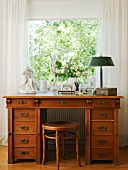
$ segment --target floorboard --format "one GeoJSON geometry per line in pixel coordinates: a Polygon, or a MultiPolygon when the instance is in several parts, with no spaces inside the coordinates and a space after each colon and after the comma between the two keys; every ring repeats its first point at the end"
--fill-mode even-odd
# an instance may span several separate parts
{"type": "MultiPolygon", "coordinates": [[[[75,147],[68,146],[68,148],[66,145],[66,160],[62,160],[61,157],[61,153],[60,156],[60,170],[105,170],[128,170],[128,147],[126,147],[120,148],[120,163],[118,166],[114,166],[112,162],[94,162],[93,164],[89,165],[85,165],[84,152],[84,146],[80,146],[80,155],[82,167],[78,167],[78,165],[75,156],[75,147]]],[[[50,147],[48,150],[46,165],[36,165],[34,161],[19,161],[14,164],[8,164],[7,162],[8,148],[3,146],[0,146],[0,170],[56,170],[55,153],[55,149],[54,147],[50,147]]]]}

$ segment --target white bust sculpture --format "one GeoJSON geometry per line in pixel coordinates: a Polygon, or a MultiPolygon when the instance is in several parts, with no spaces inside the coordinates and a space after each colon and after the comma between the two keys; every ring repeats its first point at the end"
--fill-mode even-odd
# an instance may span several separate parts
{"type": "Polygon", "coordinates": [[[23,73],[23,79],[22,83],[19,88],[19,92],[22,93],[36,93],[37,89],[38,91],[38,86],[36,82],[33,80],[33,76],[34,72],[28,67],[23,71],[22,75],[23,73]]]}

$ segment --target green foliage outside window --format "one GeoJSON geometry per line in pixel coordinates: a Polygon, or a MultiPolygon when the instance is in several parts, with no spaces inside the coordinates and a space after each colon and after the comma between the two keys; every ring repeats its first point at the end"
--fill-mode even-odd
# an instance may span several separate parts
{"type": "Polygon", "coordinates": [[[79,81],[82,83],[87,83],[87,79],[94,73],[94,68],[88,68],[88,64],[90,57],[96,54],[97,32],[98,25],[98,21],[96,20],[44,20],[40,21],[29,21],[28,26],[29,24],[29,58],[30,66],[34,72],[34,78],[37,80],[45,79],[52,83],[53,79],[50,68],[50,64],[52,59],[53,54],[57,55],[56,68],[56,74],[58,77],[58,81],[64,81],[71,77],[79,77],[79,81]]]}

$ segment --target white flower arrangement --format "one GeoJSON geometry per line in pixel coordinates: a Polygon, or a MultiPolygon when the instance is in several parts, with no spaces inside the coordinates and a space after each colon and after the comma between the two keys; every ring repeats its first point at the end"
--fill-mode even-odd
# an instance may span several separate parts
{"type": "Polygon", "coordinates": [[[80,62],[79,58],[72,58],[62,61],[57,60],[56,63],[56,76],[62,80],[62,81],[67,80],[70,78],[71,78],[75,77],[85,81],[86,80],[88,79],[88,76],[92,75],[93,71],[91,70],[90,72],[90,68],[87,67],[84,62],[80,61],[82,62],[80,62]]]}

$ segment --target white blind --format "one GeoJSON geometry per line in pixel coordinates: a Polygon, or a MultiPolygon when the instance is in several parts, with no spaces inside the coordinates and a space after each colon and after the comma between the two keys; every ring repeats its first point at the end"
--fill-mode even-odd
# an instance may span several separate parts
{"type": "Polygon", "coordinates": [[[88,19],[95,18],[99,18],[100,9],[102,1],[103,0],[28,0],[28,18],[31,19],[80,19],[84,18],[88,19]]]}

